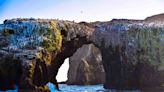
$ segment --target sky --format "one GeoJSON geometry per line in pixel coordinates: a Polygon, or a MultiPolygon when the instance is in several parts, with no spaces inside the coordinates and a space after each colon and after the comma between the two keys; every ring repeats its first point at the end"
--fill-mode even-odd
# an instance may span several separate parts
{"type": "Polygon", "coordinates": [[[59,69],[58,73],[56,77],[57,81],[60,82],[66,81],[68,79],[67,76],[68,71],[69,67],[69,58],[67,58],[64,63],[63,65],[62,63],[62,65],[59,69]]]}
{"type": "Polygon", "coordinates": [[[156,14],[163,13],[164,11],[164,0],[0,0],[0,23],[2,23],[5,19],[18,18],[44,18],[49,19],[53,18],[54,19],[69,20],[78,22],[81,21],[85,21],[89,22],[96,21],[108,21],[114,18],[119,18],[138,19],[143,19],[149,16],[156,14]]]}
{"type": "MultiPolygon", "coordinates": [[[[79,22],[82,21],[92,22],[95,21],[109,21],[114,18],[136,19],[144,19],[149,16],[157,14],[164,13],[164,0],[0,0],[0,23],[2,23],[5,19],[20,18],[35,18],[54,19],[67,20],[79,22]]],[[[63,64],[59,72],[57,77],[58,81],[63,81],[67,80],[67,73],[69,65],[68,64],[68,60],[65,61],[67,62],[63,64]]]]}

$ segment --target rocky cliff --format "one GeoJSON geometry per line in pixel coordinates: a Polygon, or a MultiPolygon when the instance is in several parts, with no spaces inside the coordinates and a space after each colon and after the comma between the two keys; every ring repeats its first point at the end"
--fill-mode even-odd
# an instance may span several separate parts
{"type": "Polygon", "coordinates": [[[42,91],[46,92],[49,91],[46,85],[48,82],[52,82],[56,87],[58,89],[56,78],[55,78],[59,68],[62,64],[63,63],[65,58],[72,56],[76,49],[80,47],[84,44],[86,44],[90,43],[88,39],[91,34],[92,30],[92,29],[86,26],[78,24],[73,22],[65,21],[53,20],[31,19],[13,19],[11,20],[6,20],[3,22],[5,23],[0,25],[0,89],[3,90],[10,89],[14,88],[14,85],[18,85],[19,91],[22,92],[26,91],[31,92],[42,91]]]}
{"type": "Polygon", "coordinates": [[[69,64],[70,68],[69,66],[68,77],[67,84],[75,85],[79,84],[80,85],[102,84],[105,83],[105,74],[104,69],[102,64],[102,60],[101,53],[98,48],[97,48],[92,44],[88,44],[90,45],[84,45],[75,52],[73,56],[70,57],[69,64]]]}
{"type": "MultiPolygon", "coordinates": [[[[58,70],[63,63],[65,59],[72,56],[82,45],[91,43],[98,47],[101,53],[103,66],[104,66],[105,76],[106,77],[104,87],[110,89],[141,89],[143,90],[148,89],[148,90],[152,89],[161,88],[162,92],[164,89],[164,21],[157,22],[152,19],[153,21],[149,22],[146,20],[135,20],[115,19],[111,21],[107,22],[102,22],[86,23],[84,22],[78,23],[67,21],[53,20],[31,19],[13,19],[4,21],[4,24],[0,24],[0,90],[10,89],[14,87],[14,85],[18,85],[19,91],[49,91],[45,85],[49,82],[51,82],[58,88],[56,77],[58,70]]],[[[84,67],[88,64],[84,61],[80,65],[78,69],[79,71],[84,72],[82,68],[87,71],[92,70],[89,66],[89,68],[84,67]]],[[[149,17],[148,21],[149,20],[154,17],[149,17]]],[[[84,59],[88,60],[90,59],[86,58],[84,59]]]]}
{"type": "Polygon", "coordinates": [[[164,79],[164,51],[163,53],[164,47],[164,25],[160,23],[152,22],[150,23],[143,20],[144,21],[128,20],[116,20],[116,19],[109,22],[102,23],[102,22],[98,23],[94,23],[93,26],[96,30],[93,35],[92,39],[94,44],[99,48],[102,54],[102,59],[104,66],[104,67],[106,74],[106,80],[104,86],[104,87],[110,89],[147,89],[151,88],[154,89],[158,87],[159,87],[163,88],[160,90],[163,90],[164,79]]]}

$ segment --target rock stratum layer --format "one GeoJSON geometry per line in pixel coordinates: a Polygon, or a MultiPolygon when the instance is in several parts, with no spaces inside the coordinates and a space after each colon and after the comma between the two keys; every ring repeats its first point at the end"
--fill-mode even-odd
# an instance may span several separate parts
{"type": "MultiPolygon", "coordinates": [[[[102,62],[104,67],[105,75],[106,79],[105,80],[104,87],[110,89],[129,89],[154,90],[156,89],[164,91],[164,22],[155,20],[156,18],[160,19],[162,15],[160,16],[150,17],[144,20],[133,20],[115,19],[111,21],[107,22],[102,22],[86,23],[84,22],[78,23],[66,21],[54,20],[28,19],[17,19],[7,20],[2,24],[0,26],[0,87],[1,90],[10,89],[14,87],[14,85],[18,85],[19,91],[49,91],[47,87],[45,86],[48,82],[52,82],[58,88],[56,77],[58,70],[63,63],[65,59],[72,56],[76,51],[79,48],[83,45],[91,43],[98,47],[101,53],[102,57],[102,62]]],[[[83,66],[79,68],[83,68],[83,66]]]]}

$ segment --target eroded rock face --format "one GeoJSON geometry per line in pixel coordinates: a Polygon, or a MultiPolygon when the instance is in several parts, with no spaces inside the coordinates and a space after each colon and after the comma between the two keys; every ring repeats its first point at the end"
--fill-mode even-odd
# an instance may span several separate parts
{"type": "Polygon", "coordinates": [[[77,53],[74,53],[74,55],[70,57],[69,64],[70,68],[69,66],[68,77],[67,84],[75,85],[79,84],[80,85],[86,85],[97,84],[101,84],[105,83],[105,74],[104,69],[102,64],[102,60],[101,53],[98,48],[97,48],[92,44],[88,44],[90,45],[84,45],[75,52],[77,53]]]}
{"type": "MultiPolygon", "coordinates": [[[[100,49],[101,54],[105,73],[105,78],[106,76],[104,87],[110,89],[147,89],[164,88],[164,22],[160,21],[161,22],[152,21],[150,22],[146,20],[117,20],[117,19],[107,22],[103,22],[87,23],[83,22],[78,24],[73,22],[65,21],[53,20],[20,19],[4,20],[4,24],[0,25],[0,90],[12,89],[14,85],[18,85],[20,91],[28,91],[32,92],[41,91],[49,91],[45,85],[49,82],[51,82],[58,87],[56,77],[58,70],[63,63],[65,59],[72,56],[76,51],[79,48],[83,45],[92,43],[100,49]]],[[[89,66],[86,61],[91,59],[86,57],[79,66],[77,71],[87,72],[93,69],[87,68],[85,67],[89,66]]],[[[76,78],[80,79],[82,75],[81,75],[76,78]]]]}
{"type": "Polygon", "coordinates": [[[162,88],[161,90],[164,90],[163,88],[164,81],[164,56],[163,58],[164,52],[163,53],[164,47],[164,25],[162,24],[152,23],[148,23],[144,21],[122,20],[114,20],[110,22],[101,23],[97,23],[93,24],[93,25],[96,30],[93,35],[93,40],[96,46],[99,47],[102,54],[102,59],[104,66],[104,67],[106,74],[106,78],[105,82],[104,87],[110,89],[154,89],[158,87],[162,88]]]}
{"type": "Polygon", "coordinates": [[[49,90],[46,85],[48,82],[52,82],[54,85],[58,86],[57,83],[56,78],[55,78],[59,68],[63,62],[63,58],[64,59],[70,56],[80,47],[84,44],[88,44],[89,42],[89,36],[91,35],[92,29],[86,26],[78,24],[73,22],[65,21],[54,20],[30,19],[11,19],[13,20],[8,20],[4,21],[4,24],[0,25],[0,80],[0,90],[3,90],[10,89],[14,88],[14,85],[18,85],[18,88],[20,92],[25,91],[31,92],[42,91],[46,92],[49,91],[49,90]]]}

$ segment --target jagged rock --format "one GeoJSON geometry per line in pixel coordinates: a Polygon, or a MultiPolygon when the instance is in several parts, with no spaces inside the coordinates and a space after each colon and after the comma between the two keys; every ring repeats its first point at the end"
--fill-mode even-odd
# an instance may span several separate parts
{"type": "Polygon", "coordinates": [[[76,85],[78,84],[83,85],[98,84],[102,84],[106,82],[104,82],[105,80],[105,74],[104,69],[102,64],[102,60],[101,53],[98,48],[97,48],[92,44],[88,45],[85,45],[80,48],[76,51],[72,57],[70,57],[69,64],[70,68],[69,66],[68,77],[67,84],[76,85]]]}
{"type": "Polygon", "coordinates": [[[104,67],[106,74],[106,78],[105,82],[104,87],[110,89],[150,89],[161,88],[161,90],[164,90],[163,83],[164,85],[164,56],[163,58],[164,52],[164,25],[160,23],[156,23],[152,24],[145,21],[122,20],[113,20],[113,21],[102,23],[103,22],[98,23],[94,23],[93,26],[96,30],[93,35],[92,39],[94,44],[99,48],[102,54],[102,59],[104,66],[104,67]]]}
{"type": "Polygon", "coordinates": [[[91,34],[92,30],[92,29],[86,26],[78,24],[73,22],[65,21],[53,20],[31,19],[11,19],[13,20],[8,20],[4,21],[4,24],[0,25],[0,90],[13,89],[14,85],[18,85],[18,90],[21,92],[23,91],[28,92],[38,92],[40,91],[49,92],[49,88],[45,85],[49,82],[51,82],[58,87],[57,83],[56,78],[55,78],[58,71],[58,69],[64,61],[61,61],[68,57],[72,56],[76,49],[80,47],[84,44],[86,44],[90,43],[88,39],[91,34]]]}

